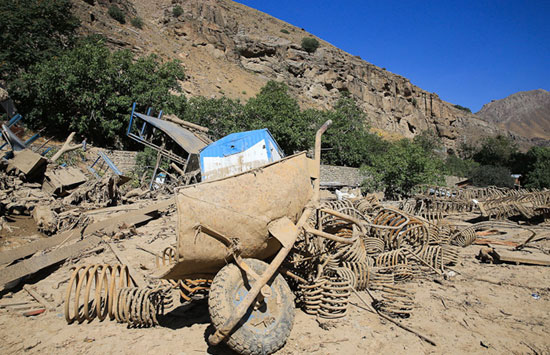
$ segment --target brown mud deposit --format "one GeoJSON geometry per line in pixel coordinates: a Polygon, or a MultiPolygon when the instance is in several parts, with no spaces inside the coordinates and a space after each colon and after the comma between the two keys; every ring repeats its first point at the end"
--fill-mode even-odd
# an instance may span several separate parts
{"type": "MultiPolygon", "coordinates": [[[[398,320],[435,341],[437,346],[432,346],[413,335],[363,309],[363,303],[352,294],[350,311],[346,317],[335,321],[319,320],[297,309],[294,326],[285,347],[277,353],[284,354],[309,353],[322,354],[345,353],[511,353],[518,354],[535,353],[542,354],[550,352],[550,339],[546,333],[550,322],[550,269],[541,266],[480,264],[475,258],[482,246],[470,246],[461,249],[459,264],[453,267],[456,275],[446,280],[433,276],[414,280],[405,284],[415,295],[412,317],[398,320]]],[[[205,338],[211,331],[207,304],[204,299],[179,308],[161,318],[161,325],[153,328],[133,328],[109,320],[67,324],[64,318],[63,305],[68,279],[76,265],[118,262],[108,247],[103,253],[88,253],[68,261],[48,276],[30,278],[26,282],[57,308],[34,317],[24,317],[18,310],[0,309],[0,333],[3,339],[0,350],[3,354],[20,353],[87,353],[91,354],[160,352],[168,354],[197,353],[230,354],[231,350],[224,346],[209,347],[205,338]]],[[[135,235],[116,244],[133,268],[148,276],[156,269],[154,256],[138,247],[157,254],[176,241],[175,232],[170,228],[176,224],[173,214],[151,222],[145,226],[138,228],[135,235]]],[[[515,228],[499,229],[507,233],[490,238],[519,242],[526,240],[526,231],[515,228]]],[[[2,297],[0,304],[11,302],[35,302],[23,289],[16,289],[2,297]]],[[[550,242],[546,240],[534,244],[526,250],[550,249],[550,242]]],[[[362,299],[370,300],[366,292],[360,292],[362,299]]],[[[539,230],[543,236],[547,228],[539,230]]]]}

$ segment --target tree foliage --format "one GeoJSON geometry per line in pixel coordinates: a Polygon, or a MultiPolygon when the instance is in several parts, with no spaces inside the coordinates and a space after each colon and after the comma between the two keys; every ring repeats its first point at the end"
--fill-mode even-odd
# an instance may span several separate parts
{"type": "Polygon", "coordinates": [[[472,112],[470,108],[466,107],[456,104],[455,106],[454,104],[454,107],[460,110],[470,113],[472,113],[472,112]]]}
{"type": "Polygon", "coordinates": [[[367,164],[372,162],[372,157],[379,154],[386,149],[387,144],[374,134],[369,133],[366,122],[367,118],[365,114],[357,105],[354,99],[348,94],[343,94],[336,104],[333,110],[327,111],[322,115],[316,126],[318,126],[328,119],[333,121],[332,125],[323,137],[323,153],[322,158],[324,162],[328,164],[349,166],[354,167],[359,167],[363,164],[367,164]]]}
{"type": "Polygon", "coordinates": [[[483,140],[481,147],[473,156],[474,160],[482,165],[502,166],[510,168],[512,164],[512,160],[514,156],[518,151],[518,145],[510,138],[505,136],[499,135],[495,137],[488,137],[483,140]]]}
{"type": "Polygon", "coordinates": [[[479,164],[471,159],[461,159],[454,154],[449,154],[445,160],[445,164],[446,172],[450,175],[461,177],[468,177],[472,175],[473,170],[479,166],[479,164]]]}
{"type": "Polygon", "coordinates": [[[443,162],[431,152],[425,150],[420,144],[404,139],[390,145],[384,153],[373,156],[372,160],[372,164],[364,166],[362,170],[371,176],[364,181],[363,186],[367,191],[384,191],[387,198],[394,199],[411,195],[413,187],[419,184],[439,184],[443,183],[443,162]]]}
{"type": "Polygon", "coordinates": [[[543,188],[550,188],[550,147],[532,147],[525,156],[525,164],[526,168],[524,174],[524,186],[530,188],[542,189],[543,188]]]}
{"type": "Polygon", "coordinates": [[[31,0],[0,0],[0,40],[2,48],[0,52],[0,79],[12,80],[22,70],[26,69],[36,62],[59,54],[59,52],[73,44],[74,31],[79,25],[78,19],[71,14],[71,2],[67,0],[45,0],[41,1],[31,0]]]}
{"type": "Polygon", "coordinates": [[[183,8],[181,6],[177,5],[172,9],[172,13],[174,17],[178,17],[182,15],[184,12],[183,8]]]}
{"type": "Polygon", "coordinates": [[[161,64],[154,55],[135,59],[132,53],[126,50],[110,52],[100,37],[90,37],[82,40],[73,49],[63,52],[60,56],[39,63],[13,83],[10,89],[29,125],[33,128],[46,129],[46,133],[63,138],[71,131],[75,131],[95,144],[107,146],[120,146],[133,101],[146,105],[162,108],[167,112],[182,113],[185,106],[185,96],[172,95],[171,91],[180,91],[178,81],[184,78],[183,70],[179,62],[173,61],[161,64]]]}
{"type": "Polygon", "coordinates": [[[216,140],[221,138],[231,133],[247,130],[246,123],[244,119],[244,106],[238,101],[223,97],[218,99],[214,98],[194,97],[188,103],[185,112],[184,119],[209,128],[211,137],[216,140]]]}
{"type": "Polygon", "coordinates": [[[508,168],[501,166],[483,165],[476,168],[472,171],[470,179],[475,186],[482,187],[490,186],[505,187],[512,188],[514,185],[514,180],[511,176],[510,170],[508,168]]]}
{"type": "Polygon", "coordinates": [[[304,150],[308,148],[309,137],[313,134],[313,127],[310,122],[301,119],[300,108],[296,100],[288,93],[288,88],[285,84],[274,81],[269,81],[261,90],[257,95],[249,100],[244,107],[244,111],[245,127],[250,130],[265,128],[267,127],[287,155],[294,152],[304,150]]]}
{"type": "Polygon", "coordinates": [[[309,53],[313,53],[317,50],[320,45],[320,44],[317,39],[310,37],[304,37],[301,42],[301,45],[302,49],[309,53]]]}
{"type": "Polygon", "coordinates": [[[132,25],[133,26],[139,29],[142,29],[144,23],[142,18],[140,17],[133,17],[130,22],[132,25]]]}

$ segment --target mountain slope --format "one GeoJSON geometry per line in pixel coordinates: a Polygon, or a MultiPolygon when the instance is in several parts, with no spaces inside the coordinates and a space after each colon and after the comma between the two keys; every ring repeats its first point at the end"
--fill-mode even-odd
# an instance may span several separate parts
{"type": "Polygon", "coordinates": [[[550,92],[542,89],[520,92],[513,94],[503,99],[493,101],[484,105],[476,115],[489,122],[494,123],[500,127],[516,134],[531,138],[537,138],[550,140],[550,92]]]}
{"type": "Polygon", "coordinates": [[[303,107],[327,108],[334,104],[344,90],[349,92],[367,114],[371,125],[379,131],[401,137],[412,137],[425,130],[432,130],[440,136],[447,147],[454,148],[464,141],[473,142],[483,135],[506,133],[499,128],[440,99],[437,94],[428,92],[414,85],[406,78],[389,72],[343,51],[320,39],[321,46],[315,53],[309,54],[300,48],[302,37],[315,37],[305,31],[258,11],[228,0],[161,0],[152,2],[145,0],[99,0],[92,5],[85,1],[74,0],[75,13],[83,20],[81,30],[85,33],[100,33],[106,36],[113,46],[128,48],[140,54],[155,53],[164,58],[182,60],[188,77],[182,85],[187,94],[214,97],[224,96],[246,100],[257,93],[269,79],[285,82],[303,107]],[[140,16],[144,21],[143,29],[135,29],[128,23],[121,25],[107,15],[107,8],[115,3],[130,16],[140,16]],[[171,13],[175,5],[182,6],[184,14],[176,18],[171,13]]]}

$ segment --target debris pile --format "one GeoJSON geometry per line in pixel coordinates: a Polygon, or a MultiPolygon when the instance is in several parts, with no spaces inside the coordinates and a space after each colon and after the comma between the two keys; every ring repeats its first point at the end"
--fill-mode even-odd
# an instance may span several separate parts
{"type": "Polygon", "coordinates": [[[379,295],[377,306],[386,313],[397,316],[409,316],[413,310],[414,296],[407,290],[406,283],[418,277],[426,277],[432,274],[444,275],[446,267],[454,265],[459,261],[459,250],[450,244],[449,229],[441,228],[419,217],[412,216],[402,211],[385,207],[369,197],[364,199],[338,201],[325,203],[324,207],[357,219],[357,224],[350,223],[331,214],[323,213],[323,208],[316,217],[310,220],[311,231],[315,230],[333,234],[343,239],[342,241],[329,240],[311,233],[304,233],[296,244],[288,268],[294,270],[300,283],[297,289],[297,295],[306,312],[326,318],[344,317],[347,313],[349,297],[352,289],[360,291],[368,289],[379,295]]]}

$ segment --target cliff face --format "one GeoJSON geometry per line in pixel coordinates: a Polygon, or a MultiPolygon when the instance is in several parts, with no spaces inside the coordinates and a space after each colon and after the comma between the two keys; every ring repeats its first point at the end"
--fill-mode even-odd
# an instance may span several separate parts
{"type": "Polygon", "coordinates": [[[312,36],[303,30],[258,11],[228,0],[163,0],[152,2],[141,0],[117,0],[130,16],[140,16],[145,22],[143,29],[137,29],[128,24],[120,25],[106,15],[107,5],[102,0],[92,5],[87,2],[75,0],[75,11],[83,21],[82,31],[105,34],[114,46],[130,48],[138,53],[157,53],[163,57],[181,59],[189,77],[182,85],[187,94],[214,97],[226,96],[245,100],[254,95],[270,79],[285,82],[304,107],[330,108],[344,90],[353,95],[367,115],[372,126],[382,132],[405,137],[412,137],[427,129],[437,132],[447,147],[453,148],[463,141],[475,141],[482,135],[501,133],[501,129],[440,99],[437,94],[428,92],[414,85],[406,78],[389,72],[343,51],[320,39],[321,45],[313,55],[303,51],[300,45],[303,37],[312,36]],[[172,8],[177,5],[183,8],[184,14],[176,18],[172,14],[172,8]]]}
{"type": "Polygon", "coordinates": [[[537,90],[526,91],[513,94],[503,99],[493,101],[484,105],[476,115],[488,122],[493,123],[502,128],[526,137],[536,139],[550,140],[550,92],[542,89],[537,90]]]}

